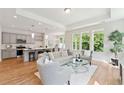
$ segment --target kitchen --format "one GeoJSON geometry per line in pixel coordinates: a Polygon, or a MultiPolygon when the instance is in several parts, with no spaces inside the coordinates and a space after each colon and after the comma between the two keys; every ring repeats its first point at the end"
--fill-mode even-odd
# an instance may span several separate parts
{"type": "MultiPolygon", "coordinates": [[[[44,40],[45,34],[43,33],[35,32],[35,33],[28,31],[24,31],[22,32],[21,30],[9,28],[3,28],[1,32],[1,60],[7,59],[10,58],[23,57],[24,59],[24,62],[29,62],[29,60],[30,60],[28,55],[26,55],[27,57],[24,57],[24,51],[30,52],[28,51],[31,50],[35,50],[35,53],[37,49],[38,49],[37,53],[39,53],[39,52],[44,50],[45,49],[47,48],[44,48],[45,43],[44,40]],[[28,60],[24,58],[26,58],[27,58],[28,57],[28,60]]],[[[36,56],[39,54],[37,54],[36,53],[35,58],[36,60],[37,58],[36,56]]]]}

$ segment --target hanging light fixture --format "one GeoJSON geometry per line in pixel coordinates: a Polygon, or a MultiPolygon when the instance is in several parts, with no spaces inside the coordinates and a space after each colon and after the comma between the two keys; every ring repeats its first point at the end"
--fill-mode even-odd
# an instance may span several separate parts
{"type": "Polygon", "coordinates": [[[69,14],[71,12],[71,8],[65,8],[64,10],[66,14],[69,14]]]}
{"type": "MultiPolygon", "coordinates": [[[[34,39],[35,35],[36,34],[32,33],[31,34],[32,39],[34,39]]],[[[34,25],[31,25],[31,26],[30,30],[33,31],[34,25]]]]}
{"type": "Polygon", "coordinates": [[[35,34],[33,32],[32,35],[32,39],[34,39],[35,34]]]}

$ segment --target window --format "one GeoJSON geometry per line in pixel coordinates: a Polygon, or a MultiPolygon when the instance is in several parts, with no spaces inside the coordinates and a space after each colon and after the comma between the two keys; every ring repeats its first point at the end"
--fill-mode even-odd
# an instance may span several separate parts
{"type": "Polygon", "coordinates": [[[99,52],[103,52],[104,42],[104,33],[100,32],[95,32],[94,35],[94,51],[99,52]]]}
{"type": "Polygon", "coordinates": [[[60,35],[59,37],[58,35],[59,41],[59,48],[65,48],[65,46],[64,35],[60,35]]]}
{"type": "Polygon", "coordinates": [[[90,46],[90,37],[89,33],[82,33],[82,49],[89,50],[90,46]]]}
{"type": "Polygon", "coordinates": [[[73,34],[73,40],[72,38],[73,45],[73,49],[79,50],[80,48],[80,34],[73,34]]]}
{"type": "Polygon", "coordinates": [[[97,52],[103,52],[104,48],[104,36],[103,29],[98,29],[97,32],[92,31],[94,32],[84,32],[81,34],[77,33],[79,34],[75,33],[77,34],[73,34],[72,39],[72,49],[77,50],[81,49],[88,50],[93,50],[97,52]]]}
{"type": "Polygon", "coordinates": [[[62,42],[64,41],[62,37],[60,37],[60,43],[64,43],[62,42]]]}
{"type": "Polygon", "coordinates": [[[64,35],[61,35],[59,38],[59,43],[64,43],[64,35]]]}

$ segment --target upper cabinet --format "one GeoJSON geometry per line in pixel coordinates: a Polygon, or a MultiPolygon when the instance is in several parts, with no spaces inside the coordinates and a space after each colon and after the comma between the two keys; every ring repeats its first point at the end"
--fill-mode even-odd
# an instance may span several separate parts
{"type": "Polygon", "coordinates": [[[10,33],[10,44],[16,44],[16,34],[10,33]]]}
{"type": "Polygon", "coordinates": [[[32,44],[36,41],[38,41],[43,42],[44,40],[44,33],[35,33],[35,37],[36,38],[32,39],[32,36],[28,34],[28,35],[23,34],[19,34],[6,32],[2,32],[2,44],[32,44]]]}
{"type": "Polygon", "coordinates": [[[22,35],[20,34],[15,35],[17,36],[17,39],[22,39],[22,35]]]}
{"type": "Polygon", "coordinates": [[[31,35],[27,35],[26,42],[27,40],[27,44],[31,44],[32,43],[32,39],[31,35]]]}
{"type": "Polygon", "coordinates": [[[44,41],[44,33],[36,33],[35,36],[35,41],[44,41]]]}
{"type": "Polygon", "coordinates": [[[9,44],[10,42],[10,37],[9,33],[3,32],[2,33],[2,43],[5,44],[9,44]]]}

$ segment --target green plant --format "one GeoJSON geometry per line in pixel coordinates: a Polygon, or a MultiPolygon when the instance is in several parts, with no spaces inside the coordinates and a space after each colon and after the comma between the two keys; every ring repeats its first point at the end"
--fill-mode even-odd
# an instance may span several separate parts
{"type": "Polygon", "coordinates": [[[116,30],[110,34],[109,39],[109,40],[113,42],[113,48],[110,49],[111,52],[114,53],[116,59],[118,57],[118,53],[123,51],[122,48],[123,50],[124,46],[122,43],[123,34],[117,30],[116,30]]]}
{"type": "Polygon", "coordinates": [[[82,36],[82,49],[84,49],[89,50],[90,46],[90,37],[88,33],[83,33],[82,36]]]}

